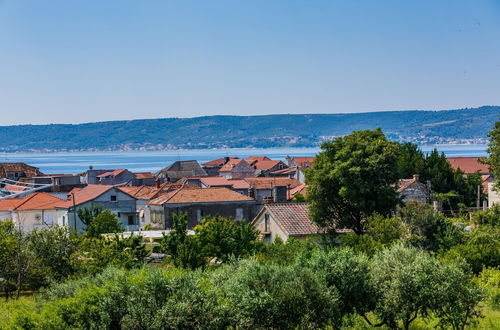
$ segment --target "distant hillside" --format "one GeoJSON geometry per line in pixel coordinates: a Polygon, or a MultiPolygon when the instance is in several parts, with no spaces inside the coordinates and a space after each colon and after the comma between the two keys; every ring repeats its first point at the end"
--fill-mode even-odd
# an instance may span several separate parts
{"type": "Polygon", "coordinates": [[[174,118],[103,122],[72,125],[67,124],[0,126],[0,151],[14,152],[19,151],[113,150],[157,150],[181,148],[265,147],[305,147],[314,146],[335,136],[345,135],[355,130],[381,127],[389,138],[400,141],[412,141],[418,143],[484,143],[495,121],[499,119],[500,106],[486,106],[478,108],[469,109],[434,111],[392,111],[350,114],[316,114],[249,116],[211,116],[191,118],[174,118]]]}

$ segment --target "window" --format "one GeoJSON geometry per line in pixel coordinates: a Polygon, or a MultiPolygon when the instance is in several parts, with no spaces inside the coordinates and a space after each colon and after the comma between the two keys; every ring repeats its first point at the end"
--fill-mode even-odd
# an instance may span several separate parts
{"type": "Polygon", "coordinates": [[[264,219],[264,232],[270,232],[270,218],[268,213],[266,213],[264,219]]]}
{"type": "Polygon", "coordinates": [[[128,215],[128,225],[134,225],[135,223],[135,219],[134,215],[128,215]]]}
{"type": "Polygon", "coordinates": [[[110,198],[111,201],[113,202],[117,201],[117,196],[115,195],[111,195],[110,198]]]}
{"type": "Polygon", "coordinates": [[[243,218],[243,208],[237,208],[236,211],[236,215],[235,219],[238,220],[242,220],[243,218]]]}

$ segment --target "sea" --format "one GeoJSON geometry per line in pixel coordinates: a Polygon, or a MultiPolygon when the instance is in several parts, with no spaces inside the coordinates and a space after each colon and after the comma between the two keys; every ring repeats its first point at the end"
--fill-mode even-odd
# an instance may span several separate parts
{"type": "MultiPolygon", "coordinates": [[[[85,171],[91,166],[95,169],[110,169],[125,168],[134,172],[155,172],[178,160],[196,160],[201,163],[222,157],[229,156],[244,158],[251,156],[266,156],[270,158],[284,160],[288,156],[303,157],[314,156],[321,150],[317,148],[268,148],[264,149],[248,148],[240,149],[177,150],[161,151],[133,151],[111,152],[72,152],[50,153],[0,153],[0,162],[23,162],[37,167],[45,174],[77,174],[85,171]]],[[[468,145],[453,145],[441,144],[439,145],[424,145],[420,146],[423,151],[427,153],[435,148],[440,152],[444,152],[448,157],[461,156],[487,156],[487,145],[480,144],[468,145]]]]}

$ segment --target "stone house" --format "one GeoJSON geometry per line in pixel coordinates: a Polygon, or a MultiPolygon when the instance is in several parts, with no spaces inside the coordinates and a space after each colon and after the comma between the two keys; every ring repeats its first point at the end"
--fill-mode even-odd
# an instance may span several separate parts
{"type": "Polygon", "coordinates": [[[260,237],[266,243],[271,243],[278,237],[285,242],[292,237],[299,239],[307,238],[316,234],[319,232],[318,227],[310,220],[306,203],[270,203],[264,205],[252,222],[253,226],[261,232],[260,237]]]}
{"type": "Polygon", "coordinates": [[[249,196],[255,199],[258,204],[263,204],[267,202],[286,202],[289,195],[289,191],[303,184],[300,181],[283,177],[259,177],[257,178],[246,178],[245,181],[250,185],[249,192],[249,196]]]}
{"type": "Polygon", "coordinates": [[[139,226],[137,214],[136,198],[115,186],[96,184],[98,185],[89,185],[83,188],[74,188],[68,195],[68,199],[62,206],[68,209],[68,225],[80,232],[85,230],[85,226],[78,216],[77,211],[84,208],[91,209],[94,207],[98,207],[102,209],[107,209],[114,213],[118,218],[125,230],[130,231],[137,230],[139,226]]]}
{"type": "Polygon", "coordinates": [[[126,169],[118,169],[110,171],[97,175],[98,184],[109,185],[117,185],[122,184],[129,183],[136,178],[135,174],[131,172],[126,169]]]}
{"type": "Polygon", "coordinates": [[[238,159],[238,157],[222,157],[202,164],[202,168],[204,169],[208,176],[218,176],[219,174],[219,170],[228,162],[233,159],[238,159]]]}
{"type": "Polygon", "coordinates": [[[286,164],[279,160],[273,160],[266,157],[250,157],[246,160],[256,171],[255,176],[262,176],[267,177],[271,176],[271,173],[282,170],[288,168],[286,164]]]}
{"type": "Polygon", "coordinates": [[[162,182],[175,182],[183,178],[188,177],[196,177],[207,176],[207,173],[205,171],[196,160],[190,160],[186,161],[177,161],[157,172],[154,176],[162,182]]]}
{"type": "Polygon", "coordinates": [[[31,166],[21,162],[17,162],[15,163],[0,163],[0,178],[7,179],[15,181],[19,181],[22,178],[30,178],[36,176],[40,176],[44,174],[39,171],[38,167],[31,166]]]}
{"type": "Polygon", "coordinates": [[[192,228],[201,222],[204,217],[219,215],[225,217],[232,218],[238,221],[251,221],[255,214],[255,202],[253,199],[226,188],[201,188],[183,187],[177,190],[163,194],[148,202],[150,215],[150,221],[154,228],[163,229],[168,229],[172,228],[172,220],[173,214],[187,213],[188,221],[188,228],[192,228]]]}
{"type": "Polygon", "coordinates": [[[419,175],[415,175],[410,179],[403,179],[399,180],[397,187],[397,192],[403,196],[403,201],[406,203],[410,201],[418,201],[424,203],[428,203],[430,200],[430,193],[427,185],[419,181],[419,175]]]}
{"type": "Polygon", "coordinates": [[[255,176],[255,169],[243,159],[231,159],[219,169],[219,175],[227,179],[241,179],[255,176]]]}

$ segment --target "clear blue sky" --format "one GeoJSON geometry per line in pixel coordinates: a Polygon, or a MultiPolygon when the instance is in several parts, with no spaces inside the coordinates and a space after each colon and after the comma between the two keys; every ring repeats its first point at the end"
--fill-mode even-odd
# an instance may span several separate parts
{"type": "Polygon", "coordinates": [[[135,118],[184,117],[219,114],[324,113],[411,109],[450,109],[500,103],[500,0],[431,0],[403,1],[367,0],[363,1],[265,0],[133,1],[121,0],[0,0],[0,125],[27,123],[68,123],[135,118]]]}

